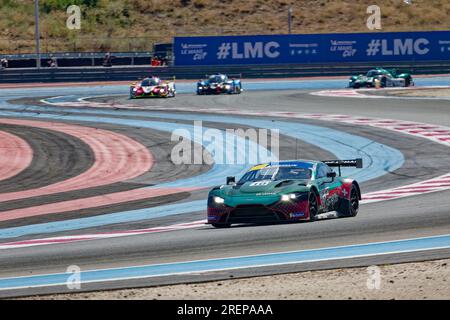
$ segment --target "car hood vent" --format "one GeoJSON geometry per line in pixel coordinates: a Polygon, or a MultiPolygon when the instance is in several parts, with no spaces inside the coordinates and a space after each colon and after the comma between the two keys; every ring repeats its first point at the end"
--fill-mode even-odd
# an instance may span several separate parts
{"type": "Polygon", "coordinates": [[[292,180],[285,180],[278,183],[278,184],[274,186],[275,188],[284,187],[292,184],[295,182],[292,180]]]}

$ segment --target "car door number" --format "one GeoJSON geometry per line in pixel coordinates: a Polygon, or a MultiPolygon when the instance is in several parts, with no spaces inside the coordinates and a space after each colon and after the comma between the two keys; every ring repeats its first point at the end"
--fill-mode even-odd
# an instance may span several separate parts
{"type": "Polygon", "coordinates": [[[266,186],[270,184],[272,182],[270,181],[256,181],[258,182],[254,182],[250,184],[251,187],[256,186],[266,186]]]}

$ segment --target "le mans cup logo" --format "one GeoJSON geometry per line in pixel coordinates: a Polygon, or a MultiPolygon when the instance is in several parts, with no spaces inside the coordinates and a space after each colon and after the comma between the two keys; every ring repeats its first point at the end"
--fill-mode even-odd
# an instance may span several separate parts
{"type": "Polygon", "coordinates": [[[207,44],[190,44],[182,43],[181,46],[181,52],[180,50],[181,55],[190,55],[194,61],[198,61],[203,60],[206,58],[207,54],[207,44]]]}
{"type": "Polygon", "coordinates": [[[350,58],[356,55],[357,50],[355,47],[357,43],[356,41],[349,41],[331,40],[330,43],[331,43],[330,48],[330,52],[337,52],[342,55],[343,58],[350,58]]]}

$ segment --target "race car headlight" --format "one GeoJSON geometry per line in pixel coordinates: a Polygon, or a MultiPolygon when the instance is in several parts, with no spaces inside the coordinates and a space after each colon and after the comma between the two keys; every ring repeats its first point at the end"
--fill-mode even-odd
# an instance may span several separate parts
{"type": "Polygon", "coordinates": [[[216,196],[214,196],[213,199],[214,203],[218,204],[222,204],[224,203],[224,199],[220,197],[216,196]]]}
{"type": "Polygon", "coordinates": [[[281,201],[285,201],[283,202],[289,201],[295,199],[296,199],[297,195],[293,193],[289,194],[286,194],[281,196],[281,201]]]}

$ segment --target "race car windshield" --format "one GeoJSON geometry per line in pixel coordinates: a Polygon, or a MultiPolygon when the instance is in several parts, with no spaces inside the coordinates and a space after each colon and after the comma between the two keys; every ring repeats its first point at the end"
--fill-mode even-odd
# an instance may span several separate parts
{"type": "Polygon", "coordinates": [[[141,86],[155,86],[159,84],[159,81],[157,79],[151,78],[153,79],[144,79],[141,84],[141,86]]]}
{"type": "Polygon", "coordinates": [[[269,167],[258,170],[249,171],[239,180],[238,184],[243,184],[246,182],[252,182],[264,180],[293,180],[297,179],[302,180],[307,180],[311,179],[312,172],[311,168],[305,168],[293,166],[285,166],[287,167],[279,166],[275,166],[273,167],[269,167]]]}

